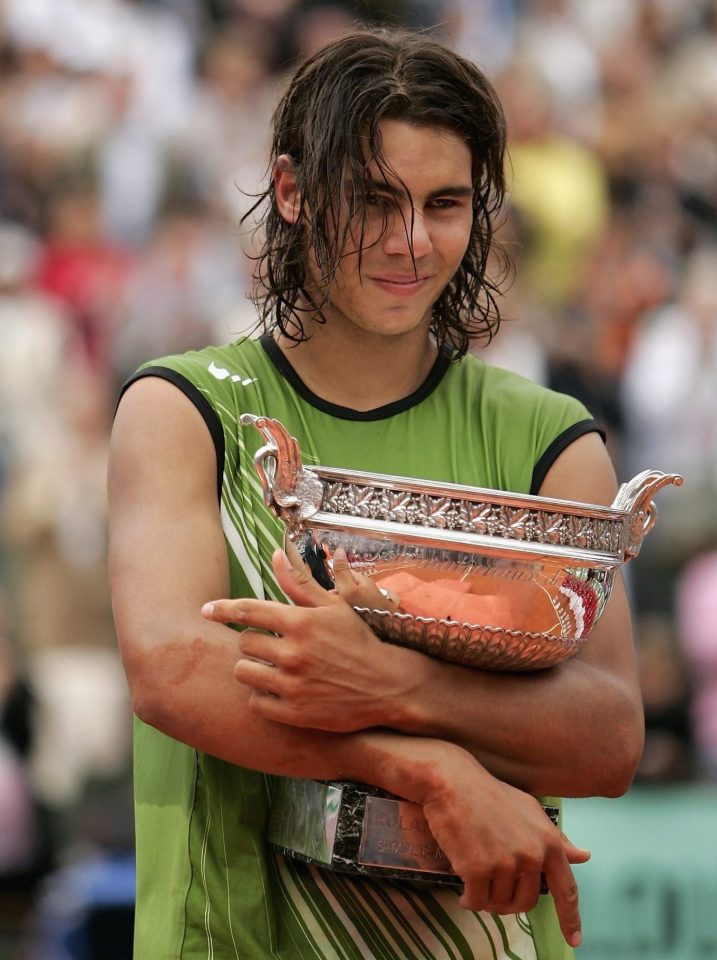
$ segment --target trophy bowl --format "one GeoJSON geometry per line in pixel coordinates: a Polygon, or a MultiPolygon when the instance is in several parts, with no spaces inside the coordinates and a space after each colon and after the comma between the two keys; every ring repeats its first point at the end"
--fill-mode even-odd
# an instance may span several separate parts
{"type": "Polygon", "coordinates": [[[332,589],[334,553],[341,548],[352,570],[374,586],[371,603],[353,606],[381,639],[450,661],[486,670],[523,671],[554,666],[572,656],[587,639],[606,606],[621,564],[638,555],[643,540],[657,519],[653,496],[665,484],[682,485],[682,476],[647,469],[622,486],[610,507],[557,499],[320,466],[304,467],[298,445],[279,421],[243,413],[241,423],[256,427],[266,441],[253,458],[267,505],[286,523],[287,537],[320,584],[332,589]]]}
{"type": "MultiPolygon", "coordinates": [[[[253,456],[266,504],[286,525],[287,551],[295,549],[321,585],[333,588],[335,552],[340,549],[369,603],[352,606],[383,640],[413,648],[438,658],[485,670],[528,671],[550,667],[571,657],[587,639],[603,613],[621,565],[636,555],[657,517],[652,496],[665,484],[682,484],[681,476],[646,470],[621,487],[611,507],[449,484],[303,464],[298,444],[279,421],[243,413],[241,423],[258,428],[265,442],[253,456]]],[[[460,886],[461,880],[431,834],[421,806],[363,784],[276,778],[267,838],[275,851],[321,868],[394,880],[460,886]]],[[[559,809],[544,805],[545,812],[555,823],[559,809]]]]}

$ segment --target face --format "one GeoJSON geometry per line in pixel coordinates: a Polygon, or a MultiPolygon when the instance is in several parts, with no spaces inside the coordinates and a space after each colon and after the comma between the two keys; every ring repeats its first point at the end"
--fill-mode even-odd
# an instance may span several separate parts
{"type": "Polygon", "coordinates": [[[427,336],[433,305],[460,266],[469,241],[473,219],[472,157],[469,148],[457,134],[442,127],[420,127],[397,121],[384,121],[380,126],[383,153],[389,169],[408,187],[410,199],[391,176],[389,183],[374,160],[369,167],[372,190],[368,197],[360,268],[357,248],[346,250],[328,292],[328,302],[321,308],[328,325],[347,325],[369,334],[392,336],[411,333],[427,336]]]}

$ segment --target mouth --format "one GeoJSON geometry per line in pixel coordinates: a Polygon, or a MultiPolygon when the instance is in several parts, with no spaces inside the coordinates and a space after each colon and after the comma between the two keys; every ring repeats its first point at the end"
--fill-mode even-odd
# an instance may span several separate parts
{"type": "Polygon", "coordinates": [[[399,296],[409,296],[419,291],[428,283],[429,277],[425,276],[403,275],[384,275],[380,276],[374,276],[370,278],[378,287],[386,292],[399,296]]]}

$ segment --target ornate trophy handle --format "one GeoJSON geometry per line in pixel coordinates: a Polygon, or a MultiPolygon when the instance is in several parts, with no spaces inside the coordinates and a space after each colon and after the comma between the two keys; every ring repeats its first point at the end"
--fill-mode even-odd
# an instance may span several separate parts
{"type": "Polygon", "coordinates": [[[617,509],[632,513],[632,524],[630,530],[630,540],[625,549],[625,558],[629,559],[638,555],[645,536],[651,531],[657,519],[657,509],[652,498],[659,489],[670,484],[680,486],[684,483],[682,475],[668,474],[655,470],[646,470],[637,475],[629,481],[621,485],[612,506],[617,509]]]}
{"type": "Polygon", "coordinates": [[[279,420],[245,413],[240,416],[241,425],[252,425],[258,429],[266,442],[254,455],[254,465],[260,480],[265,504],[281,519],[286,522],[292,537],[300,530],[302,521],[314,514],[320,507],[323,495],[323,485],[313,472],[303,466],[297,440],[288,433],[279,420]]]}

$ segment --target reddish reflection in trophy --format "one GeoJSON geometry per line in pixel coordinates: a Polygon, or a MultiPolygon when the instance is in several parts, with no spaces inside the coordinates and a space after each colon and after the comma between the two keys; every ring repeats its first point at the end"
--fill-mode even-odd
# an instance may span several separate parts
{"type": "Polygon", "coordinates": [[[646,470],[622,486],[610,507],[486,489],[302,464],[299,446],[278,421],[244,414],[241,423],[256,426],[266,441],[253,458],[267,505],[286,523],[287,539],[323,586],[332,588],[337,550],[360,581],[359,599],[352,605],[383,640],[417,649],[432,656],[485,669],[530,670],[551,666],[569,658],[586,641],[605,608],[621,565],[637,555],[657,516],[652,496],[665,485],[683,483],[679,475],[646,470]]]}

